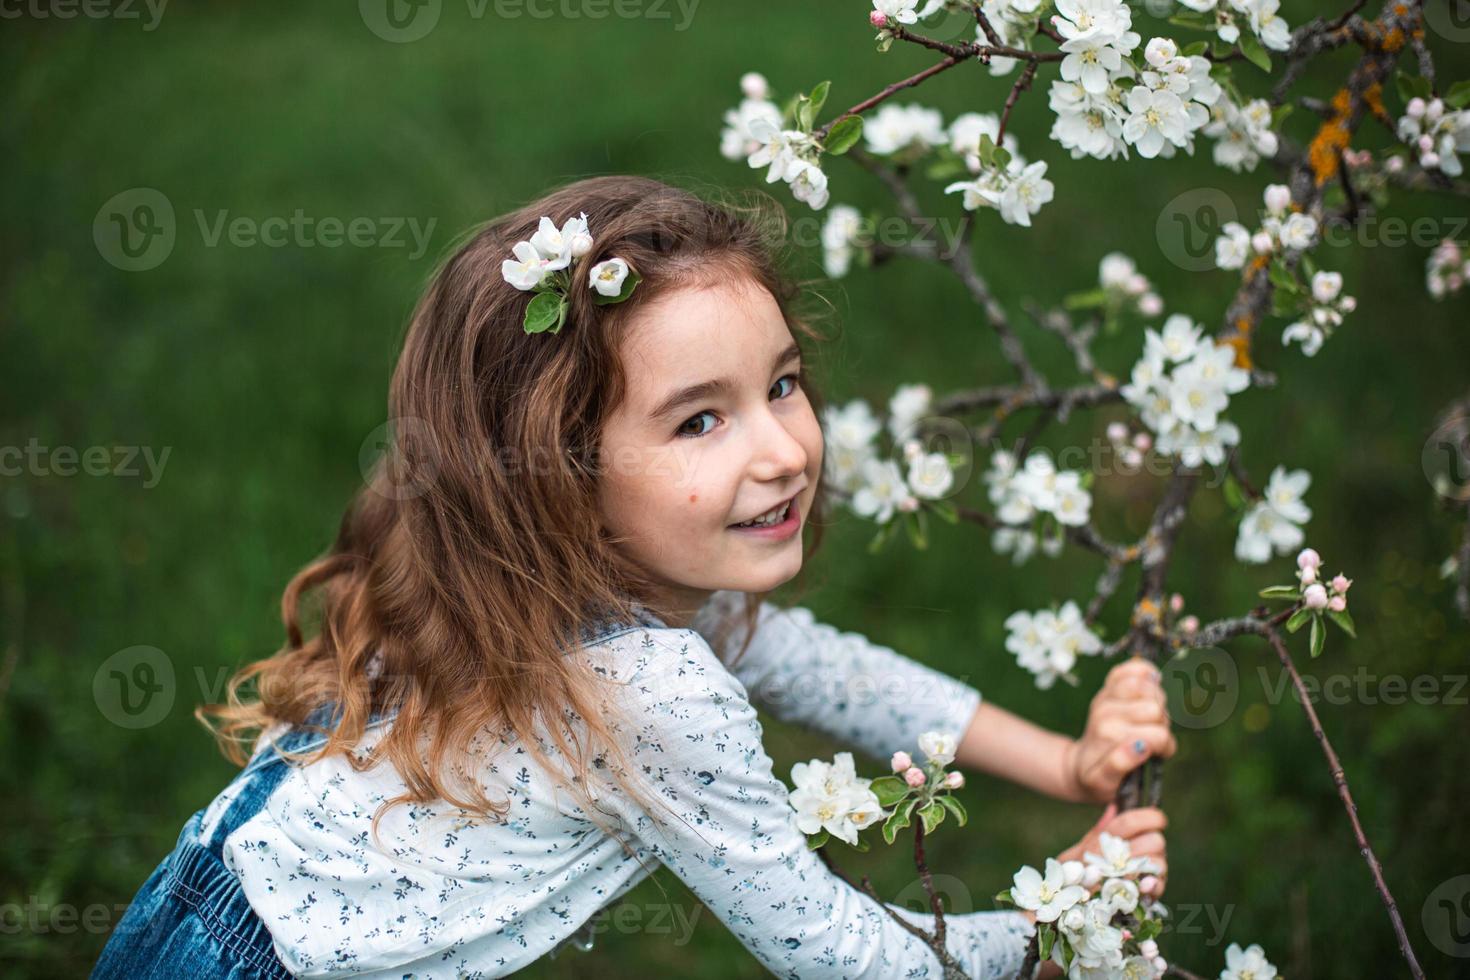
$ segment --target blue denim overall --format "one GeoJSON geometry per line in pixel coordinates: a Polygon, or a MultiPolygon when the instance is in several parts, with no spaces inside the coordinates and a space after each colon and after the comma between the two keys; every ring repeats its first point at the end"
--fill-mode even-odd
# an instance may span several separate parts
{"type": "MultiPolygon", "coordinates": [[[[207,808],[197,811],[182,828],[174,850],[152,872],[117,925],[91,975],[94,980],[285,980],[291,977],[274,952],[272,936],[251,907],[235,875],[222,862],[222,848],[227,837],[257,813],[289,773],[289,766],[276,749],[306,753],[322,746],[335,716],[335,704],[328,703],[311,712],[305,726],[292,727],[255,756],[229,785],[240,790],[205,840],[199,835],[207,808]]],[[[639,605],[634,624],[604,615],[580,626],[581,643],[595,643],[639,626],[664,626],[663,621],[639,605]]],[[[369,727],[391,719],[397,711],[372,714],[369,727]]]]}

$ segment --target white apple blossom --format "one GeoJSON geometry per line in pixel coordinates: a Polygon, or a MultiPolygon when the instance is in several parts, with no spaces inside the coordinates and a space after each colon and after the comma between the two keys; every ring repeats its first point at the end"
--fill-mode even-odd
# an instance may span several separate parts
{"type": "Polygon", "coordinates": [[[1216,265],[1223,269],[1238,269],[1243,267],[1251,254],[1251,232],[1238,222],[1229,220],[1222,228],[1222,233],[1215,242],[1216,265]]]}
{"type": "Polygon", "coordinates": [[[858,209],[849,205],[836,205],[829,210],[821,232],[824,268],[827,275],[832,278],[839,278],[847,274],[856,247],[855,243],[862,231],[862,218],[858,209]]]}
{"type": "Polygon", "coordinates": [[[910,461],[907,476],[908,485],[914,496],[924,499],[941,499],[949,493],[954,484],[954,474],[947,458],[942,453],[920,453],[910,461]]]}
{"type": "Polygon", "coordinates": [[[1305,470],[1287,471],[1279,464],[1273,471],[1261,499],[1252,505],[1241,522],[1235,549],[1237,560],[1250,563],[1265,563],[1275,554],[1287,554],[1299,548],[1304,540],[1304,534],[1300,526],[1310,519],[1311,511],[1302,498],[1310,483],[1310,476],[1305,470]]]}
{"type": "Polygon", "coordinates": [[[940,111],[913,104],[902,106],[886,101],[871,118],[866,120],[863,132],[869,151],[883,155],[895,153],[910,147],[929,148],[946,144],[948,140],[940,111]]]}
{"type": "Polygon", "coordinates": [[[904,475],[895,461],[870,458],[863,461],[860,466],[861,484],[853,495],[851,503],[852,509],[861,516],[869,517],[881,524],[891,519],[896,510],[902,507],[912,497],[904,475]]]}
{"type": "Polygon", "coordinates": [[[1029,164],[1016,173],[1002,173],[992,170],[985,171],[973,180],[950,183],[944,193],[963,192],[963,206],[968,210],[976,210],[983,206],[994,206],[1007,223],[1030,226],[1030,216],[1053,198],[1053,183],[1043,178],[1048,165],[1044,160],[1029,164]]]}
{"type": "Polygon", "coordinates": [[[1272,115],[1270,104],[1264,99],[1254,99],[1243,106],[1238,105],[1223,93],[1210,109],[1211,119],[1202,129],[1204,135],[1217,139],[1213,151],[1214,162],[1237,173],[1253,171],[1262,158],[1272,159],[1279,150],[1279,139],[1271,129],[1272,115]]]}
{"type": "Polygon", "coordinates": [[[615,257],[596,263],[589,271],[589,286],[602,296],[611,297],[617,296],[621,290],[630,268],[623,259],[615,257]]]}
{"type": "Polygon", "coordinates": [[[918,0],[873,0],[873,7],[876,12],[882,14],[890,21],[906,25],[916,23],[919,18],[915,8],[918,0]]]}
{"type": "Polygon", "coordinates": [[[1034,552],[1037,544],[1037,534],[1028,528],[1022,528],[1011,526],[1002,526],[995,529],[992,535],[992,547],[997,554],[1012,554],[1013,564],[1018,565],[1024,564],[1034,552]]]}
{"type": "Polygon", "coordinates": [[[1018,907],[1035,912],[1037,922],[1054,922],[1065,912],[1087,898],[1087,890],[1078,885],[1065,885],[1064,873],[1061,863],[1054,858],[1047,858],[1045,876],[1030,866],[1022,867],[1013,877],[1012,897],[1018,907]]]}
{"type": "Polygon", "coordinates": [[[1137,85],[1129,90],[1127,97],[1128,116],[1123,129],[1124,138],[1136,146],[1140,154],[1146,158],[1158,157],[1166,144],[1184,147],[1190,131],[1190,119],[1184,103],[1176,94],[1165,90],[1153,90],[1143,85],[1137,85]]]}
{"type": "Polygon", "coordinates": [[[1084,861],[1088,866],[1098,868],[1104,880],[1120,877],[1129,877],[1144,874],[1158,874],[1162,870],[1154,860],[1146,856],[1133,857],[1128,840],[1103,831],[1099,837],[1100,855],[1089,852],[1084,853],[1084,861]]]}
{"type": "Polygon", "coordinates": [[[827,479],[839,489],[849,493],[854,492],[863,484],[862,465],[876,454],[874,441],[882,426],[865,400],[856,399],[839,409],[830,405],[825,407],[823,415],[824,443],[824,467],[827,479]]]}
{"type": "Polygon", "coordinates": [[[1006,643],[1006,649],[1016,655],[1018,664],[1033,673],[1038,689],[1050,689],[1059,677],[1075,683],[1070,673],[1079,655],[1096,655],[1104,648],[1101,640],[1084,621],[1077,605],[1069,600],[1059,611],[1043,610],[1032,613],[1017,611],[1007,618],[1005,626],[1009,634],[1006,643]]]}
{"type": "Polygon", "coordinates": [[[502,277],[512,286],[521,290],[532,290],[539,284],[549,271],[547,261],[530,241],[520,241],[513,246],[512,251],[514,259],[507,259],[502,261],[502,277]]]}
{"type": "Polygon", "coordinates": [[[1286,327],[1282,336],[1283,344],[1299,341],[1306,356],[1314,356],[1341,323],[1345,314],[1356,308],[1356,298],[1341,294],[1342,278],[1340,273],[1320,270],[1315,272],[1311,281],[1311,296],[1300,319],[1286,327]]]}
{"type": "Polygon", "coordinates": [[[725,126],[721,132],[720,153],[725,158],[734,161],[747,159],[760,148],[762,142],[750,131],[755,119],[761,119],[772,128],[779,129],[781,122],[781,110],[776,104],[761,97],[747,97],[736,107],[725,112],[724,117],[725,126]]]}
{"type": "Polygon", "coordinates": [[[1398,120],[1397,135],[1409,146],[1410,152],[1425,170],[1439,170],[1447,176],[1459,177],[1465,169],[1457,154],[1470,152],[1470,110],[1463,109],[1446,111],[1444,101],[1436,98],[1426,103],[1422,111],[1406,114],[1398,120]]]}
{"type": "Polygon", "coordinates": [[[1237,943],[1231,943],[1226,951],[1226,968],[1221,972],[1219,980],[1274,980],[1277,976],[1277,968],[1266,959],[1263,948],[1257,944],[1253,944],[1243,950],[1237,943]]]}
{"type": "Polygon", "coordinates": [[[1451,239],[1445,239],[1436,246],[1426,263],[1426,289],[1436,301],[1459,292],[1470,279],[1470,261],[1460,244],[1451,239]]]}
{"type": "MultiPolygon", "coordinates": [[[[981,136],[989,136],[993,143],[999,132],[999,116],[993,113],[968,112],[956,117],[948,128],[949,146],[952,152],[964,159],[971,172],[978,172],[983,168],[978,155],[981,136]]],[[[1025,163],[1019,152],[1018,141],[1014,133],[1007,132],[999,144],[1011,154],[1010,169],[1020,169],[1025,163]]]]}
{"type": "Polygon", "coordinates": [[[791,771],[791,781],[795,789],[788,799],[796,814],[796,824],[803,834],[813,834],[824,831],[852,845],[858,844],[858,832],[886,815],[870,788],[871,780],[857,778],[851,752],[836,753],[831,764],[816,759],[795,764],[791,771]]]}
{"type": "Polygon", "coordinates": [[[932,404],[933,392],[929,384],[914,384],[900,385],[891,397],[889,403],[888,432],[896,441],[906,438],[913,427],[918,421],[929,413],[932,404]]]}
{"type": "Polygon", "coordinates": [[[918,743],[920,749],[929,761],[937,764],[942,767],[948,765],[954,761],[958,744],[956,735],[952,732],[926,731],[919,736],[918,743]]]}

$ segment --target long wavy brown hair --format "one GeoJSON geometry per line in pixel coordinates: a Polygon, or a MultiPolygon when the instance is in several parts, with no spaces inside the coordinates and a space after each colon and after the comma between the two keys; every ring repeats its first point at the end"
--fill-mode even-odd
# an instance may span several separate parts
{"type": "MultiPolygon", "coordinates": [[[[639,604],[661,616],[652,582],[603,527],[596,499],[600,432],[625,393],[619,341],[639,309],[663,293],[750,276],[776,299],[798,344],[821,341],[817,315],[797,310],[803,297],[821,297],[788,273],[790,227],[780,206],[763,193],[703,195],[646,177],[602,176],[573,182],[477,229],[437,269],[414,313],[390,384],[388,448],[350,503],[330,551],[295,574],[282,595],[285,646],[233,675],[224,702],[195,710],[235,764],[245,763],[260,734],[276,724],[303,725],[314,708],[332,706],[326,744],[301,761],[342,753],[359,772],[389,760],[408,788],[377,811],[373,826],[392,804],[444,801],[486,819],[501,819],[510,803],[490,799],[473,774],[484,769],[470,745],[481,732],[510,732],[556,782],[586,802],[592,759],[646,806],[652,797],[626,778],[632,771],[598,691],[599,675],[565,655],[585,624],[607,615],[631,621],[639,604]],[[558,225],[585,211],[596,244],[576,270],[613,255],[623,257],[643,279],[627,302],[599,307],[588,289],[570,289],[569,314],[559,333],[525,334],[521,322],[531,295],[506,283],[500,265],[547,215],[558,225]],[[392,725],[368,751],[356,751],[376,713],[397,710],[392,725]],[[572,768],[553,765],[541,748],[543,733],[572,768]],[[303,606],[310,598],[317,613],[314,633],[303,628],[303,606]]],[[[743,614],[710,642],[718,652],[732,627],[743,622],[747,649],[764,594],[746,594],[743,614]]],[[[819,547],[828,507],[820,487],[811,512],[807,557],[819,547]]],[[[817,412],[822,400],[808,375],[803,385],[817,412]]]]}

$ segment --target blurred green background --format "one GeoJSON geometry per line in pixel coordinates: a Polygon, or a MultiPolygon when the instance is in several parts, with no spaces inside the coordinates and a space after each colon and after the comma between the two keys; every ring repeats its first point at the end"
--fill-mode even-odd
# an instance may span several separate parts
{"type": "MultiPolygon", "coordinates": [[[[370,4],[192,3],[134,19],[38,16],[34,3],[0,26],[0,60],[6,67],[0,146],[11,177],[1,184],[0,445],[54,447],[147,447],[164,464],[159,476],[60,476],[61,464],[0,479],[0,867],[0,974],[16,978],[84,975],[107,936],[54,910],[123,905],[233,771],[189,713],[236,667],[279,647],[278,597],[288,577],[327,546],[385,415],[385,391],[407,315],[436,261],[467,228],[579,176],[620,172],[756,187],[764,174],[718,156],[718,132],[742,71],[762,70],[781,97],[831,78],[831,113],[932,62],[931,53],[902,47],[877,55],[863,2],[648,4],[637,17],[499,16],[496,9],[446,2],[433,29],[416,41],[385,41],[370,4]],[[291,215],[435,222],[425,250],[394,247],[209,244],[216,221],[291,215]],[[173,250],[146,272],[118,269],[93,239],[106,202],[141,187],[161,193],[176,214],[173,250]],[[142,729],[110,721],[103,661],[140,644],[162,651],[174,670],[171,707],[142,729]]],[[[1256,349],[1281,386],[1235,396],[1228,414],[1243,428],[1243,460],[1258,483],[1279,463],[1311,471],[1309,543],[1352,577],[1359,641],[1332,632],[1325,656],[1302,667],[1321,680],[1360,672],[1345,701],[1318,705],[1428,975],[1470,975],[1470,959],[1453,957],[1441,900],[1470,893],[1465,804],[1470,797],[1470,641],[1438,571],[1464,524],[1437,506],[1420,458],[1437,410],[1470,381],[1466,296],[1436,304],[1424,292],[1425,247],[1368,236],[1357,246],[1319,249],[1319,264],[1342,271],[1360,306],[1315,359],[1280,345],[1281,320],[1265,325],[1256,349]],[[1438,695],[1394,706],[1374,696],[1387,677],[1434,678],[1438,695]]],[[[1258,942],[1291,980],[1407,975],[1317,746],[1264,643],[1231,644],[1238,683],[1218,725],[1179,729],[1180,754],[1166,770],[1174,930],[1162,940],[1165,956],[1213,978],[1229,942],[1258,942]]],[[[964,677],[997,703],[1074,734],[1106,663],[1084,663],[1082,687],[1039,692],[1002,646],[1009,612],[1091,595],[1100,560],[1074,551],[1015,570],[976,526],[943,526],[925,554],[903,541],[879,559],[865,554],[871,524],[839,513],[803,601],[822,618],[964,677]]],[[[1057,195],[1027,231],[981,213],[977,259],[1035,357],[1059,384],[1073,379],[1065,350],[1020,314],[1023,297],[1048,303],[1095,284],[1099,258],[1115,247],[1133,256],[1175,311],[1218,325],[1236,276],[1179,269],[1154,230],[1167,201],[1204,188],[1225,192],[1249,223],[1272,171],[1235,175],[1210,163],[1210,140],[1176,161],[1076,162],[1048,138],[1047,68],[1012,120],[1026,157],[1048,160],[1057,195]]],[[[937,268],[902,260],[827,287],[842,334],[820,357],[829,398],[886,400],[898,383],[926,380],[938,391],[1011,380],[992,335],[955,280],[937,268]]],[[[585,954],[571,949],[529,971],[534,975],[758,977],[764,971],[666,869],[629,896],[635,910],[585,954]],[[691,939],[653,925],[661,885],[696,926],[691,939]]],[[[1073,843],[1096,814],[978,776],[962,791],[973,820],[932,840],[931,866],[954,876],[980,910],[1016,869],[1073,843]]],[[[1261,587],[1290,579],[1291,559],[1244,567],[1231,558],[1237,522],[1217,490],[1198,493],[1169,579],[1203,620],[1246,612],[1261,587]]],[[[1162,482],[1110,475],[1096,484],[1094,514],[1107,535],[1132,540],[1144,529],[1162,482]]],[[[961,65],[907,99],[956,113],[998,110],[1012,81],[961,65]]],[[[914,880],[907,854],[882,848],[841,859],[895,896],[914,880]]],[[[1380,218],[1427,216],[1464,239],[1464,200],[1401,195],[1380,218]]],[[[778,768],[842,748],[770,720],[766,739],[778,768]]],[[[842,160],[830,162],[834,201],[887,208],[876,180],[842,160]]],[[[1131,322],[1096,347],[1101,365],[1124,376],[1142,348],[1142,323],[1131,322]]],[[[1326,98],[1355,58],[1347,49],[1319,59],[1297,92],[1326,98]]],[[[1048,431],[1045,446],[1083,445],[1121,412],[1117,406],[1048,431]]],[[[1430,35],[1443,80],[1466,77],[1465,43],[1430,35]]],[[[1111,638],[1123,627],[1136,578],[1131,573],[1104,617],[1111,638]]],[[[959,201],[920,181],[923,206],[953,221],[959,201]]],[[[1333,6],[1288,3],[1282,13],[1293,26],[1333,6]]],[[[1186,36],[1138,10],[1136,30],[1186,36]]],[[[1266,76],[1240,66],[1243,87],[1264,95],[1266,76]]],[[[1382,147],[1388,134],[1370,122],[1357,146],[1382,147]]],[[[1286,131],[1305,141],[1313,120],[1298,110],[1286,131]]],[[[986,506],[977,475],[959,499],[986,506]]],[[[775,188],[794,216],[812,213],[775,188]]]]}

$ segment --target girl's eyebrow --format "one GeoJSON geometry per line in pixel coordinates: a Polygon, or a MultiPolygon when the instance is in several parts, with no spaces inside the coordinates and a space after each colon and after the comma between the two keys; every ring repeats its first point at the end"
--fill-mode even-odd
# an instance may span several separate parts
{"type": "MultiPolygon", "coordinates": [[[[677,390],[662,400],[649,415],[649,420],[656,421],[672,414],[684,405],[734,390],[738,386],[732,378],[718,378],[697,383],[677,390]]],[[[800,346],[794,342],[776,357],[772,367],[773,371],[800,356],[800,346]]]]}

